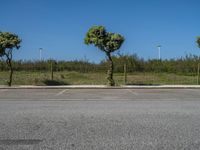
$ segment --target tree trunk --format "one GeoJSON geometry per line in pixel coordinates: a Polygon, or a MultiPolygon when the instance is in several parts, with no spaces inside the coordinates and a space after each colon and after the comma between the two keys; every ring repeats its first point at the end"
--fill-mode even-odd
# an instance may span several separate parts
{"type": "Polygon", "coordinates": [[[11,86],[12,85],[12,81],[13,71],[12,63],[10,59],[9,60],[8,58],[7,63],[9,67],[10,71],[9,77],[8,86],[11,86]]]}
{"type": "Polygon", "coordinates": [[[51,61],[51,80],[53,80],[53,61],[51,61]]]}
{"type": "Polygon", "coordinates": [[[6,58],[6,62],[10,70],[9,78],[8,85],[9,86],[13,85],[12,84],[13,68],[12,65],[12,50],[11,50],[6,54],[7,60],[6,58]]]}
{"type": "Polygon", "coordinates": [[[109,63],[109,69],[107,73],[108,85],[110,86],[114,86],[115,84],[113,77],[113,73],[114,67],[113,61],[110,53],[107,53],[107,55],[109,63]]]}
{"type": "Polygon", "coordinates": [[[200,63],[198,63],[197,74],[197,84],[198,86],[200,81],[199,80],[200,76],[198,75],[200,75],[199,70],[200,72],[200,63]]]}
{"type": "Polygon", "coordinates": [[[124,67],[124,85],[128,84],[127,83],[127,66],[125,62],[124,67]]]}

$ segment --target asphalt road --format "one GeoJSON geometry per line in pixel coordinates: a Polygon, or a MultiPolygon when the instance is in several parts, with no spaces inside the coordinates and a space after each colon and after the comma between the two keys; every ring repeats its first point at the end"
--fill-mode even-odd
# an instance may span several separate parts
{"type": "Polygon", "coordinates": [[[0,150],[196,150],[200,149],[200,90],[196,89],[173,89],[169,90],[165,89],[103,89],[37,89],[28,90],[20,89],[0,89],[0,150]]]}

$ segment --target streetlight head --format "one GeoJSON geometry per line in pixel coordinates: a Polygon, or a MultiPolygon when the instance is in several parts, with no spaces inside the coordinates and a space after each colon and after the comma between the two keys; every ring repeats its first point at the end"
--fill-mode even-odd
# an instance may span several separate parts
{"type": "Polygon", "coordinates": [[[162,46],[160,45],[156,46],[159,48],[162,46]]]}

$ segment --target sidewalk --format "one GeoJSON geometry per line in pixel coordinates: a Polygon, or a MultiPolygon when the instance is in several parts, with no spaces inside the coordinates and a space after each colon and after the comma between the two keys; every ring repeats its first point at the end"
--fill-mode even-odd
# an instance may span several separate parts
{"type": "Polygon", "coordinates": [[[10,87],[8,86],[0,85],[0,89],[200,89],[200,85],[125,85],[110,87],[112,86],[100,85],[75,85],[57,86],[41,86],[23,85],[14,85],[10,87]]]}

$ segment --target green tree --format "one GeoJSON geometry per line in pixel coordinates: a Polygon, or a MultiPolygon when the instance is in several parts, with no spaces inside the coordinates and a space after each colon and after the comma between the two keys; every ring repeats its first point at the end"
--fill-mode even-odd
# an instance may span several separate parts
{"type": "Polygon", "coordinates": [[[5,57],[6,61],[7,64],[10,70],[10,72],[8,84],[10,87],[12,84],[13,69],[12,65],[13,51],[15,49],[19,49],[20,47],[21,40],[18,36],[18,35],[12,33],[6,32],[0,32],[0,57],[5,57]]]}
{"type": "Polygon", "coordinates": [[[116,85],[115,84],[113,77],[113,73],[114,67],[113,61],[111,55],[111,53],[119,49],[124,41],[124,37],[119,34],[107,32],[105,28],[106,27],[100,26],[92,26],[88,31],[84,40],[85,42],[85,44],[89,45],[91,44],[97,47],[104,52],[105,52],[109,62],[108,77],[107,76],[108,81],[108,85],[112,86],[116,85]]]}

